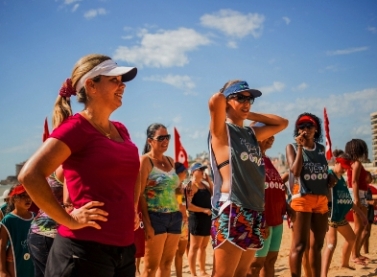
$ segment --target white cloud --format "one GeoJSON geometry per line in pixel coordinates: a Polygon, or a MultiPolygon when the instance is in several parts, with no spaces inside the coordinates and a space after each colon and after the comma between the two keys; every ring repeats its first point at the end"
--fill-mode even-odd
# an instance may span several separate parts
{"type": "Polygon", "coordinates": [[[357,137],[366,135],[370,135],[371,133],[371,125],[361,125],[363,126],[354,127],[352,130],[352,135],[356,136],[357,137]]]}
{"type": "Polygon", "coordinates": [[[294,90],[292,91],[302,91],[308,88],[308,84],[307,84],[304,82],[300,84],[292,89],[294,90]]]}
{"type": "Polygon", "coordinates": [[[355,116],[360,114],[360,107],[362,107],[363,114],[368,116],[372,112],[376,110],[377,104],[377,88],[371,88],[358,91],[345,93],[337,95],[332,94],[325,98],[323,97],[311,97],[297,98],[294,102],[288,103],[281,101],[275,102],[272,106],[270,102],[263,101],[258,101],[258,107],[265,112],[277,113],[276,111],[285,116],[291,119],[296,119],[297,115],[302,112],[308,111],[319,115],[323,115],[323,108],[326,107],[328,114],[338,118],[345,117],[355,116]]]}
{"type": "Polygon", "coordinates": [[[182,119],[181,115],[176,115],[178,116],[173,117],[172,122],[175,124],[177,124],[181,122],[182,120],[182,119]]]}
{"type": "Polygon", "coordinates": [[[80,4],[75,4],[72,9],[72,12],[74,12],[78,9],[79,5],[80,4]]]}
{"type": "Polygon", "coordinates": [[[92,9],[86,12],[85,11],[84,17],[87,19],[91,19],[99,15],[106,15],[107,13],[107,11],[103,8],[100,8],[96,9],[92,9]]]}
{"type": "Polygon", "coordinates": [[[370,26],[366,29],[369,31],[374,34],[376,34],[377,32],[377,28],[375,27],[370,26]]]}
{"type": "Polygon", "coordinates": [[[164,67],[183,66],[189,63],[187,53],[195,50],[200,46],[209,44],[211,40],[192,29],[184,28],[180,28],[176,30],[161,30],[156,33],[150,33],[145,29],[141,30],[138,35],[141,39],[140,45],[131,47],[123,46],[119,46],[116,50],[113,58],[116,60],[122,60],[140,67],[144,65],[150,67],[164,67]]]}
{"type": "Polygon", "coordinates": [[[80,2],[82,0],[64,0],[64,4],[67,5],[68,5],[72,4],[76,2],[80,2]]]}
{"type": "Polygon", "coordinates": [[[365,46],[364,47],[360,47],[350,48],[339,50],[331,51],[327,51],[327,55],[331,56],[338,55],[346,55],[358,52],[365,51],[369,49],[369,47],[365,46]]]}
{"type": "Polygon", "coordinates": [[[270,94],[270,93],[282,91],[285,87],[285,84],[281,82],[276,81],[270,86],[269,86],[258,88],[262,93],[264,95],[270,94]]]}
{"type": "Polygon", "coordinates": [[[290,18],[286,17],[281,18],[285,21],[286,25],[289,25],[291,21],[290,18]]]}
{"type": "Polygon", "coordinates": [[[179,89],[186,90],[191,90],[195,88],[195,84],[188,75],[174,75],[168,74],[170,75],[163,76],[155,75],[148,77],[144,78],[144,80],[151,81],[155,81],[165,83],[175,87],[179,89]]]}
{"type": "Polygon", "coordinates": [[[133,38],[133,36],[131,35],[125,35],[127,36],[122,36],[122,39],[127,40],[129,40],[133,38]]]}
{"type": "Polygon", "coordinates": [[[250,13],[246,14],[243,14],[239,12],[228,9],[224,9],[212,14],[206,14],[201,17],[201,24],[205,27],[212,28],[217,30],[221,32],[230,37],[242,38],[251,34],[255,39],[261,35],[263,29],[263,25],[265,18],[264,16],[256,13],[254,14],[250,13]]]}
{"type": "Polygon", "coordinates": [[[235,49],[238,48],[237,42],[233,41],[229,41],[227,44],[228,47],[231,48],[235,49]]]}

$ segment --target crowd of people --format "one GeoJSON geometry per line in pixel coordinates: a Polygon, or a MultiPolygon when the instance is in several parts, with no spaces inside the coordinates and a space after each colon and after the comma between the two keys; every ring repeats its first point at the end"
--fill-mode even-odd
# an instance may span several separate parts
{"type": "Polygon", "coordinates": [[[63,83],[54,106],[53,119],[54,130],[41,146],[28,160],[18,176],[20,183],[8,192],[6,204],[1,208],[0,251],[0,276],[14,277],[113,276],[170,277],[173,265],[177,276],[182,277],[183,255],[187,256],[191,276],[235,277],[252,276],[275,277],[275,266],[282,240],[284,215],[288,218],[292,233],[292,241],[289,262],[291,276],[301,276],[302,265],[306,276],[326,277],[337,242],[337,231],[345,238],[341,267],[350,267],[349,262],[365,265],[370,261],[359,252],[368,241],[371,223],[368,219],[368,205],[373,207],[373,199],[367,194],[371,176],[364,168],[362,162],[368,155],[368,148],[363,140],[353,139],[346,144],[345,150],[334,150],[335,164],[330,170],[322,141],[322,127],[320,118],[313,114],[305,112],[299,115],[294,123],[293,142],[286,147],[288,172],[280,175],[265,152],[273,146],[276,135],[288,126],[288,120],[278,115],[250,112],[253,102],[262,95],[261,91],[249,88],[248,83],[242,80],[230,80],[209,99],[210,124],[208,142],[210,165],[195,162],[188,167],[166,155],[171,137],[165,125],[155,122],[147,127],[145,145],[141,156],[127,129],[121,122],[110,120],[111,114],[121,106],[126,84],[137,76],[137,68],[118,66],[109,56],[92,54],[83,57],[75,64],[71,76],[63,83]],[[73,114],[69,99],[73,94],[84,107],[83,111],[73,114]],[[213,261],[206,261],[206,248],[210,241],[213,248],[213,261]],[[348,222],[346,216],[352,208],[354,215],[354,230],[348,222]],[[206,272],[206,262],[213,262],[213,272],[206,272]],[[34,202],[37,208],[35,213],[29,210],[34,202]],[[347,183],[343,177],[347,173],[347,183]]]}

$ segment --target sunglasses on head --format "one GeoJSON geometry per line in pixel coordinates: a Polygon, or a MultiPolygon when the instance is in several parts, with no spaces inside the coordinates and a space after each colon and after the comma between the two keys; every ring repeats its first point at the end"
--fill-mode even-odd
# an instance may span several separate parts
{"type": "Polygon", "coordinates": [[[155,138],[150,138],[159,142],[161,142],[165,140],[165,139],[169,141],[171,137],[171,135],[170,134],[166,135],[162,135],[158,136],[155,138]]]}
{"type": "Polygon", "coordinates": [[[237,102],[242,103],[249,102],[251,104],[255,103],[254,102],[254,97],[250,96],[246,96],[242,94],[238,93],[240,94],[235,94],[228,97],[230,99],[235,99],[237,102]]]}
{"type": "Polygon", "coordinates": [[[298,129],[305,129],[305,128],[309,129],[313,127],[315,125],[312,123],[306,122],[308,123],[302,123],[298,125],[298,129]]]}

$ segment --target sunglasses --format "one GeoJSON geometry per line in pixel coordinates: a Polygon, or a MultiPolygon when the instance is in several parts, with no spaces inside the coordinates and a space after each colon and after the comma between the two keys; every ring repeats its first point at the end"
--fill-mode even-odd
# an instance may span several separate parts
{"type": "Polygon", "coordinates": [[[302,123],[297,126],[299,130],[300,129],[305,129],[305,128],[309,129],[315,126],[313,125],[315,124],[309,123],[302,123]]]}
{"type": "Polygon", "coordinates": [[[165,139],[169,141],[171,137],[171,135],[169,134],[167,135],[162,135],[155,138],[150,138],[159,142],[161,142],[165,140],[165,139]]]}
{"type": "Polygon", "coordinates": [[[227,98],[231,99],[235,99],[237,102],[242,103],[249,102],[251,104],[255,103],[254,102],[254,97],[250,96],[246,96],[242,94],[234,94],[236,95],[232,95],[227,98]]]}

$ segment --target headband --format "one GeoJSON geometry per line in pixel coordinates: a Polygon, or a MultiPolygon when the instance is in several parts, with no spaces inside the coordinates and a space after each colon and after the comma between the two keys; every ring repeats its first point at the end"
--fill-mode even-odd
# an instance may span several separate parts
{"type": "Polygon", "coordinates": [[[72,95],[76,95],[76,92],[72,85],[72,80],[69,78],[67,78],[65,82],[63,84],[59,92],[59,94],[60,96],[68,98],[72,96],[72,95]]]}
{"type": "Polygon", "coordinates": [[[297,126],[302,123],[305,122],[309,122],[311,123],[318,128],[316,121],[311,117],[307,115],[303,115],[305,116],[301,116],[297,121],[296,126],[297,126]]]}
{"type": "Polygon", "coordinates": [[[350,169],[352,164],[352,161],[344,158],[338,157],[335,160],[336,162],[341,164],[342,167],[346,169],[350,169]]]}
{"type": "Polygon", "coordinates": [[[122,74],[122,82],[126,82],[131,80],[135,77],[137,73],[137,69],[134,67],[122,67],[117,65],[113,60],[109,59],[108,59],[94,67],[80,78],[76,85],[76,92],[78,92],[84,87],[86,80],[93,78],[100,75],[107,76],[121,76],[122,74]]]}
{"type": "Polygon", "coordinates": [[[25,192],[26,192],[26,191],[23,185],[22,184],[18,184],[20,185],[15,186],[15,188],[10,192],[8,196],[11,197],[17,195],[19,195],[25,192]]]}

